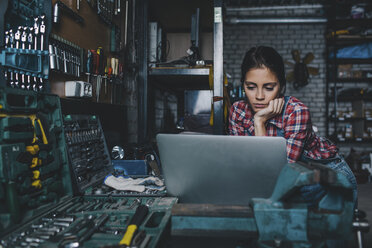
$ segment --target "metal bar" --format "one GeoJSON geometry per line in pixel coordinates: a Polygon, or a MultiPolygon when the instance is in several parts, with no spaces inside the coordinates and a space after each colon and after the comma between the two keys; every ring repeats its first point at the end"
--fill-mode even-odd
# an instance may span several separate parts
{"type": "MultiPolygon", "coordinates": [[[[0,53],[5,44],[4,43],[4,38],[5,28],[4,30],[5,24],[5,13],[8,7],[8,1],[1,1],[0,4],[0,28],[1,26],[0,35],[0,53]]],[[[0,86],[6,86],[7,82],[6,81],[5,74],[3,74],[7,71],[2,67],[4,66],[0,64],[0,86]]]]}
{"type": "Polygon", "coordinates": [[[147,66],[148,68],[147,62],[148,60],[147,55],[148,33],[148,27],[147,23],[148,19],[147,13],[148,15],[148,0],[144,0],[142,1],[137,1],[136,9],[138,12],[137,25],[138,35],[142,38],[138,39],[137,38],[138,44],[136,48],[138,55],[138,63],[139,67],[138,80],[138,131],[137,129],[138,137],[138,142],[144,142],[147,137],[147,66]]]}
{"type": "Polygon", "coordinates": [[[242,18],[232,17],[227,19],[227,23],[232,24],[294,24],[303,23],[301,24],[310,23],[326,23],[328,19],[324,18],[242,18]]]}
{"type": "Polygon", "coordinates": [[[281,10],[300,9],[320,9],[324,8],[324,5],[320,4],[306,4],[302,5],[295,5],[275,6],[271,6],[251,7],[227,7],[226,10],[227,13],[231,11],[239,11],[237,12],[244,11],[248,11],[267,10],[281,10]]]}
{"type": "Polygon", "coordinates": [[[150,75],[194,75],[201,75],[208,76],[209,74],[209,68],[186,68],[182,69],[178,68],[169,68],[165,69],[161,68],[151,68],[149,72],[150,75]]]}
{"type": "Polygon", "coordinates": [[[184,216],[215,217],[238,217],[253,218],[254,216],[251,207],[243,205],[228,205],[206,204],[195,204],[179,203],[172,206],[172,216],[184,216]]]}
{"type": "Polygon", "coordinates": [[[223,134],[224,129],[223,110],[223,63],[223,19],[222,10],[223,0],[214,0],[214,50],[213,83],[213,97],[214,101],[213,106],[213,134],[223,134]]]}

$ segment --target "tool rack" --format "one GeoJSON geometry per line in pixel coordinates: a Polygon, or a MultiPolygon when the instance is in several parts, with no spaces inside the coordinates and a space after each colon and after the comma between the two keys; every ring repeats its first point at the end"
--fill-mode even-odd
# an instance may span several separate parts
{"type": "Polygon", "coordinates": [[[22,1],[16,0],[11,0],[7,1],[1,1],[0,8],[3,12],[1,16],[0,27],[1,34],[0,38],[0,72],[1,76],[0,81],[0,86],[4,86],[26,90],[46,92],[50,91],[50,87],[48,83],[49,69],[48,39],[51,25],[51,1],[37,0],[26,0],[22,1]]]}

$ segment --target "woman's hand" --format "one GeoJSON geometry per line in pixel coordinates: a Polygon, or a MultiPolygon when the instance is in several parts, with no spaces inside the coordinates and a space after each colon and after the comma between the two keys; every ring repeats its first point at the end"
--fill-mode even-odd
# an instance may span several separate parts
{"type": "Polygon", "coordinates": [[[274,99],[269,102],[269,106],[259,111],[254,115],[254,120],[256,124],[256,122],[259,124],[265,124],[266,121],[279,114],[282,113],[284,104],[284,99],[282,98],[277,98],[275,99],[274,99]]]}

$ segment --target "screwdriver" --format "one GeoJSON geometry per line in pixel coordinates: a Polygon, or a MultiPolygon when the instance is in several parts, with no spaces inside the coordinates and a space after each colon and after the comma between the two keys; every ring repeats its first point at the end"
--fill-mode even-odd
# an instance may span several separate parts
{"type": "Polygon", "coordinates": [[[149,211],[148,207],[145,205],[142,204],[137,207],[136,211],[131,220],[122,239],[119,244],[121,245],[125,245],[129,246],[131,244],[132,240],[133,237],[141,224],[147,215],[149,211]]]}

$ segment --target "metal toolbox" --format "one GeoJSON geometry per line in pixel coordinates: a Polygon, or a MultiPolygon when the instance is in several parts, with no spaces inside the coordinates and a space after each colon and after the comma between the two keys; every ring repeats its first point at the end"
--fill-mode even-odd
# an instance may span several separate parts
{"type": "MultiPolygon", "coordinates": [[[[145,191],[118,190],[105,185],[104,181],[107,176],[124,177],[123,171],[118,167],[113,166],[107,146],[101,124],[99,118],[93,115],[64,115],[64,128],[71,173],[75,194],[80,195],[109,196],[131,196],[135,197],[142,196],[166,196],[166,190],[158,190],[153,187],[145,187],[145,191]]],[[[129,175],[129,180],[149,177],[147,175],[129,175]]],[[[147,163],[143,159],[142,163],[147,163]]]]}
{"type": "Polygon", "coordinates": [[[8,233],[15,227],[50,209],[64,197],[68,195],[72,196],[72,190],[65,143],[59,98],[53,95],[43,94],[38,94],[34,92],[8,88],[0,88],[0,150],[1,154],[0,165],[0,198],[1,202],[0,217],[0,234],[8,233]]]}
{"type": "MultiPolygon", "coordinates": [[[[111,163],[104,139],[103,132],[96,132],[97,136],[91,135],[99,145],[103,144],[102,152],[108,156],[96,160],[102,170],[101,174],[92,170],[88,183],[76,184],[76,173],[69,169],[75,169],[69,163],[65,132],[58,96],[8,88],[0,88],[0,119],[1,131],[0,150],[1,154],[0,167],[0,199],[1,203],[0,212],[0,246],[5,247],[77,247],[101,247],[115,245],[119,243],[137,211],[140,207],[147,206],[147,212],[143,219],[138,225],[138,229],[131,242],[131,246],[144,247],[154,247],[161,246],[163,239],[169,232],[169,224],[172,206],[177,202],[177,198],[167,197],[125,195],[104,192],[100,194],[93,194],[89,193],[99,185],[106,172],[110,171],[111,163]],[[74,195],[73,185],[78,188],[74,195]]],[[[97,129],[101,130],[98,119],[92,116],[84,116],[82,123],[89,118],[97,129]]],[[[84,160],[88,160],[86,155],[79,155],[84,160]]],[[[84,144],[88,141],[82,141],[78,144],[84,144]]]]}

